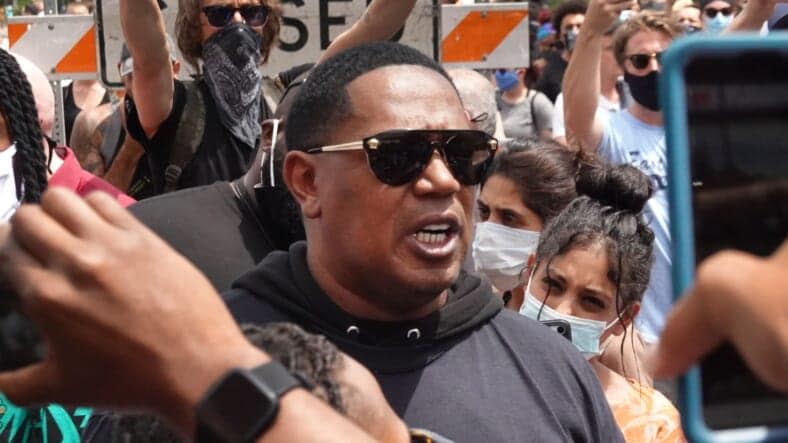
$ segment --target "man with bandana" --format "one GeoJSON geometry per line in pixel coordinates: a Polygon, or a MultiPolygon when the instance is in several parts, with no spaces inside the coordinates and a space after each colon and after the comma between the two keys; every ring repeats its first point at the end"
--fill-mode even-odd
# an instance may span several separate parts
{"type": "Polygon", "coordinates": [[[250,0],[193,0],[180,2],[177,20],[177,40],[183,58],[201,72],[194,82],[173,81],[172,67],[165,37],[164,21],[156,0],[120,0],[121,24],[135,67],[132,95],[125,102],[129,135],[141,143],[148,155],[155,193],[159,193],[238,178],[243,174],[254,153],[260,134],[260,121],[270,117],[271,112],[262,95],[262,76],[260,65],[266,61],[279,32],[280,14],[278,3],[273,0],[254,2],[250,0]]]}
{"type": "MultiPolygon", "coordinates": [[[[630,9],[637,3],[633,0],[591,0],[588,10],[563,82],[565,101],[565,123],[569,143],[599,154],[616,164],[627,163],[634,165],[651,177],[656,192],[645,208],[655,234],[655,262],[637,326],[646,343],[655,343],[663,327],[672,302],[671,276],[671,246],[667,194],[665,134],[662,114],[657,94],[657,86],[660,67],[659,58],[676,36],[682,35],[682,27],[661,13],[647,12],[634,16],[620,26],[614,35],[614,56],[624,72],[633,100],[626,110],[612,115],[604,122],[595,115],[600,89],[600,67],[604,33],[619,17],[621,12],[630,9]]],[[[775,0],[751,0],[728,30],[758,30],[774,9],[775,0]]]]}

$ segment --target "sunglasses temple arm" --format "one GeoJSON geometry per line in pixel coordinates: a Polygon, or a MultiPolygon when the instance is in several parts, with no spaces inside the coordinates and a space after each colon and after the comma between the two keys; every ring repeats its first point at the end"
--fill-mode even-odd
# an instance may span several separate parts
{"type": "Polygon", "coordinates": [[[336,152],[345,151],[362,150],[364,147],[362,142],[350,142],[343,144],[333,145],[321,147],[318,152],[336,152]]]}

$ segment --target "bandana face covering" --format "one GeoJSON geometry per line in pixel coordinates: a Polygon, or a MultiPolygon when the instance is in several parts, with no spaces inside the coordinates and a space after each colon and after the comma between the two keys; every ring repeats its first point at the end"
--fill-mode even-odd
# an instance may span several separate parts
{"type": "Polygon", "coordinates": [[[261,132],[260,126],[261,74],[259,67],[261,58],[260,51],[260,36],[248,26],[240,23],[234,23],[223,28],[215,34],[204,44],[202,57],[204,62],[203,66],[206,83],[217,106],[221,124],[235,136],[250,147],[255,147],[261,132]]]}

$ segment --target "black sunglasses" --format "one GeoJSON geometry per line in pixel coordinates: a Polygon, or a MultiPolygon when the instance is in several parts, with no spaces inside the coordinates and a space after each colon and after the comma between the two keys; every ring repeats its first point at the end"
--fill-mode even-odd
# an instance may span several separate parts
{"type": "Polygon", "coordinates": [[[641,70],[647,68],[652,58],[655,58],[660,64],[661,62],[662,52],[656,52],[658,53],[642,54],[635,54],[627,56],[627,57],[635,68],[641,70]]]}
{"type": "Polygon", "coordinates": [[[254,27],[259,27],[265,25],[271,10],[268,6],[262,5],[244,5],[237,7],[226,5],[210,5],[202,8],[202,12],[205,14],[210,25],[214,27],[220,28],[228,25],[231,21],[236,12],[240,12],[247,25],[254,27]]]}
{"type": "Polygon", "coordinates": [[[705,9],[704,8],[704,13],[708,18],[713,19],[720,13],[724,16],[728,16],[733,12],[731,7],[724,7],[720,9],[709,8],[705,9]]]}
{"type": "Polygon", "coordinates": [[[484,132],[475,130],[392,130],[368,137],[361,141],[329,146],[307,149],[307,153],[320,153],[350,151],[363,149],[366,153],[370,168],[378,180],[390,186],[400,186],[415,180],[424,170],[431,160],[434,151],[438,149],[454,177],[462,184],[468,186],[479,184],[486,176],[498,147],[498,141],[484,132]]]}

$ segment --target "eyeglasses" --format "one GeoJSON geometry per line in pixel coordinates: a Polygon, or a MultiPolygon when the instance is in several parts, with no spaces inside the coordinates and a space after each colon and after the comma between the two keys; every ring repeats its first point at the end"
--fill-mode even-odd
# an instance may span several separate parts
{"type": "Polygon", "coordinates": [[[724,16],[730,16],[733,11],[731,7],[725,7],[718,9],[712,8],[708,8],[704,9],[704,13],[708,18],[713,19],[720,13],[724,16]]]}
{"type": "Polygon", "coordinates": [[[262,5],[244,5],[237,7],[226,5],[210,5],[202,8],[202,12],[206,15],[209,24],[214,27],[220,28],[228,25],[232,20],[236,12],[240,13],[247,25],[254,27],[259,27],[265,25],[271,10],[268,6],[262,5]]]}
{"type": "Polygon", "coordinates": [[[655,52],[657,53],[644,54],[634,54],[627,56],[627,57],[635,68],[641,70],[647,68],[652,58],[653,59],[656,59],[658,63],[661,63],[662,52],[655,52]]]}
{"type": "Polygon", "coordinates": [[[437,149],[445,161],[454,177],[462,184],[468,186],[479,184],[486,176],[498,147],[498,141],[484,132],[475,130],[392,130],[368,137],[361,141],[309,149],[305,151],[310,154],[361,150],[365,150],[369,166],[376,178],[385,184],[392,186],[401,186],[414,180],[423,172],[431,160],[433,152],[437,149]]]}

